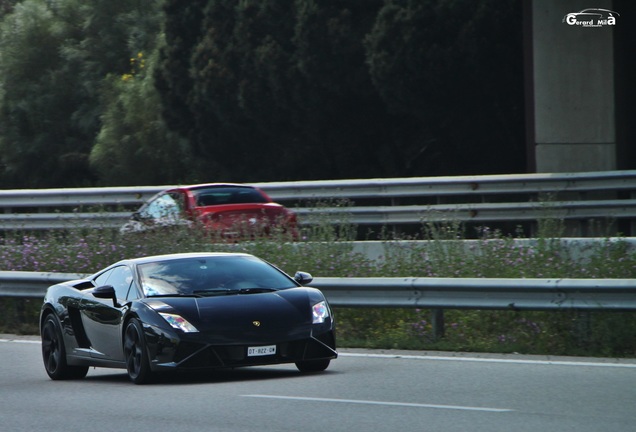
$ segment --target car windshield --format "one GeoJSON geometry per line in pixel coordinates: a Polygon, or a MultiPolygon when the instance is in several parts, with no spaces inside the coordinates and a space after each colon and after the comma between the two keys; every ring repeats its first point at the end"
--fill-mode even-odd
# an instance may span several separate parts
{"type": "Polygon", "coordinates": [[[295,287],[297,286],[291,279],[269,264],[255,257],[249,256],[212,256],[210,257],[192,257],[141,264],[138,268],[142,287],[146,296],[162,296],[173,295],[196,296],[206,296],[264,292],[295,287]]]}
{"type": "Polygon", "coordinates": [[[223,205],[230,204],[257,203],[267,203],[266,198],[257,190],[251,187],[231,186],[219,186],[215,187],[203,188],[193,190],[197,206],[223,205]]]}

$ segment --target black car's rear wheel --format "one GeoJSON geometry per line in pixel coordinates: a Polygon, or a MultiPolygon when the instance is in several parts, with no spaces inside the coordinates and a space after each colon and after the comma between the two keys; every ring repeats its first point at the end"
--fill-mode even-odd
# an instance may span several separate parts
{"type": "Polygon", "coordinates": [[[299,371],[304,372],[320,372],[326,370],[330,363],[330,359],[324,360],[314,360],[298,362],[295,363],[299,371]]]}
{"type": "Polygon", "coordinates": [[[67,362],[61,327],[57,319],[53,314],[49,314],[45,319],[41,330],[42,348],[42,356],[45,369],[50,378],[54,380],[75,379],[80,379],[86,376],[88,370],[88,366],[69,366],[67,362]]]}
{"type": "Polygon", "coordinates": [[[143,384],[152,381],[154,375],[150,369],[149,360],[144,337],[143,336],[143,329],[141,324],[138,319],[133,318],[128,323],[125,330],[124,339],[124,352],[128,375],[131,380],[136,384],[143,384]]]}

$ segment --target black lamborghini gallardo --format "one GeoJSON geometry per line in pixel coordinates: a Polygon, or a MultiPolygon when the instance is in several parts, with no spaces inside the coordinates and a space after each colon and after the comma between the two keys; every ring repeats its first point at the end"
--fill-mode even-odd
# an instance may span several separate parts
{"type": "Polygon", "coordinates": [[[126,369],[131,380],[138,384],[150,381],[163,371],[209,369],[285,363],[294,363],[301,372],[324,371],[337,356],[332,311],[320,290],[304,286],[313,280],[308,273],[297,272],[293,279],[274,266],[252,255],[223,253],[192,253],[156,256],[125,260],[112,265],[87,278],[54,285],[48,288],[40,317],[43,362],[47,373],[54,380],[84,378],[90,366],[126,369]]]}

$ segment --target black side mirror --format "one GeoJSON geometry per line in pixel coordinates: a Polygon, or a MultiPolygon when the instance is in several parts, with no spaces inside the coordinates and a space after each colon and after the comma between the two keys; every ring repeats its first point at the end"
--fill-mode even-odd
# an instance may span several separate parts
{"type": "Polygon", "coordinates": [[[302,285],[305,285],[311,283],[313,279],[312,275],[308,273],[300,271],[295,272],[294,280],[297,282],[302,285]]]}
{"type": "Polygon", "coordinates": [[[110,285],[105,285],[98,287],[94,288],[92,293],[94,297],[98,298],[107,299],[112,299],[114,307],[121,307],[117,301],[116,293],[114,287],[110,285]]]}

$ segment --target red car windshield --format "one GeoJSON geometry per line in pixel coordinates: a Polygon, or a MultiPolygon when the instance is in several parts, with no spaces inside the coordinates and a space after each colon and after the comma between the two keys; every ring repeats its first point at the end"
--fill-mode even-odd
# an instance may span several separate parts
{"type": "Polygon", "coordinates": [[[269,201],[258,190],[250,187],[230,186],[220,186],[214,187],[196,189],[192,191],[195,198],[196,205],[200,207],[202,206],[221,205],[233,204],[256,203],[266,203],[269,201]]]}

